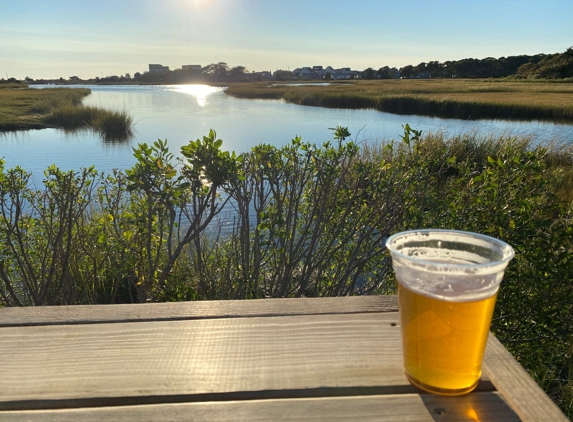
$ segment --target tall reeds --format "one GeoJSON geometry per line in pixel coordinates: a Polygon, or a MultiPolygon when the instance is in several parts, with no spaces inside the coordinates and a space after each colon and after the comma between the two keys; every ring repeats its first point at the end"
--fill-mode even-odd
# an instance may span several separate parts
{"type": "Polygon", "coordinates": [[[85,106],[82,103],[83,98],[90,94],[91,90],[83,88],[65,88],[31,89],[21,87],[17,89],[0,89],[0,131],[34,129],[49,127],[56,127],[68,130],[75,130],[85,128],[92,129],[101,135],[104,141],[115,142],[129,139],[132,135],[133,118],[124,110],[107,110],[99,107],[85,106]]]}
{"type": "Polygon", "coordinates": [[[91,125],[95,130],[99,132],[104,141],[113,143],[127,140],[133,136],[132,126],[133,124],[133,119],[126,110],[101,110],[101,108],[92,121],[91,125]]]}
{"type": "Polygon", "coordinates": [[[44,121],[49,124],[71,130],[88,127],[99,133],[106,142],[115,142],[128,139],[133,135],[132,130],[133,118],[124,110],[108,110],[90,106],[85,106],[63,105],[55,108],[45,117],[44,121]]]}
{"type": "Polygon", "coordinates": [[[70,89],[56,89],[54,88],[49,90],[27,90],[26,93],[32,95],[39,92],[41,94],[31,101],[33,101],[30,108],[30,111],[39,115],[48,115],[58,108],[67,107],[77,107],[81,105],[83,98],[91,93],[89,89],[84,88],[70,89]]]}

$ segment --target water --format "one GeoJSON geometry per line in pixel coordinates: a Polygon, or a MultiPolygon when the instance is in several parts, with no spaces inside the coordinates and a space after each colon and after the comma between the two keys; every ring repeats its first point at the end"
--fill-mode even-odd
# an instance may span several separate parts
{"type": "Polygon", "coordinates": [[[539,122],[514,122],[490,120],[474,121],[398,115],[369,110],[330,109],[295,105],[275,100],[250,100],[233,98],[225,95],[223,88],[200,85],[144,86],[115,86],[87,86],[92,92],[83,103],[115,109],[125,109],[133,116],[135,123],[135,136],[130,142],[119,145],[106,144],[93,132],[67,133],[62,130],[48,129],[7,133],[0,136],[0,157],[5,157],[7,168],[19,165],[41,177],[47,166],[54,164],[65,170],[76,169],[93,165],[100,171],[129,168],[135,163],[131,148],[142,142],[151,143],[158,139],[167,139],[171,151],[177,156],[182,145],[208,134],[211,128],[216,130],[224,149],[243,152],[262,142],[280,147],[296,136],[302,136],[303,140],[318,143],[331,139],[332,130],[336,125],[347,126],[357,142],[397,139],[403,131],[402,125],[406,124],[425,133],[441,131],[448,135],[477,130],[485,134],[509,132],[513,134],[530,134],[541,142],[557,139],[573,143],[573,126],[539,122]]]}

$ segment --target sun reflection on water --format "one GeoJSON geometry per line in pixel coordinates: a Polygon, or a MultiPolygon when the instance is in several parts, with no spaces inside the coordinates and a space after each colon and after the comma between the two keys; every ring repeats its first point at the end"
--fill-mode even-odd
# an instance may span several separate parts
{"type": "Polygon", "coordinates": [[[181,85],[174,88],[174,91],[189,95],[195,98],[199,106],[204,107],[207,103],[207,97],[212,94],[225,90],[221,87],[216,87],[205,85],[181,85]]]}

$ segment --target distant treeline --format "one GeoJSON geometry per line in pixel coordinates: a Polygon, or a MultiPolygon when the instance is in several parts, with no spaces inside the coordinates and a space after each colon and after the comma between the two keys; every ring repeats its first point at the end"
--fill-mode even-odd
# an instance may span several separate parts
{"type": "MultiPolygon", "coordinates": [[[[573,46],[563,53],[549,54],[540,54],[532,56],[525,55],[496,58],[490,57],[483,59],[468,58],[456,61],[447,61],[442,63],[437,61],[423,62],[415,66],[409,65],[399,69],[400,77],[407,78],[433,78],[437,77],[452,78],[496,78],[512,76],[523,78],[543,78],[552,79],[573,77],[573,46]]],[[[377,74],[382,74],[384,68],[380,68],[377,74]]]]}
{"type": "Polygon", "coordinates": [[[480,59],[468,58],[456,61],[447,61],[442,63],[437,61],[423,62],[415,66],[411,65],[406,66],[400,69],[400,76],[404,78],[434,78],[438,77],[447,78],[494,78],[505,77],[517,74],[521,66],[528,64],[535,64],[539,62],[543,59],[544,55],[540,54],[535,56],[528,56],[524,55],[518,56],[503,57],[498,59],[491,57],[480,59]]]}
{"type": "Polygon", "coordinates": [[[82,79],[77,76],[71,76],[66,79],[62,77],[58,79],[34,79],[27,77],[22,81],[10,77],[8,80],[0,79],[0,83],[4,82],[17,83],[21,82],[32,83],[100,83],[122,84],[127,83],[198,83],[242,82],[262,80],[264,74],[271,74],[268,72],[248,72],[244,66],[229,67],[225,61],[208,65],[199,69],[190,68],[184,69],[167,70],[158,72],[137,72],[132,76],[128,73],[119,76],[115,75],[104,77],[97,77],[89,79],[82,79]]]}
{"type": "MultiPolygon", "coordinates": [[[[573,46],[562,53],[512,56],[498,58],[488,57],[483,59],[467,58],[455,61],[441,62],[437,61],[423,62],[416,65],[408,65],[398,69],[394,67],[385,66],[378,68],[370,67],[359,73],[358,78],[370,79],[423,78],[492,78],[513,77],[521,79],[560,79],[573,78],[573,46]]],[[[298,79],[292,71],[278,70],[273,73],[267,72],[250,72],[243,66],[230,67],[224,62],[210,64],[201,68],[190,68],[141,73],[137,72],[132,76],[128,73],[118,76],[99,77],[83,80],[76,76],[71,76],[67,79],[32,79],[27,77],[21,82],[34,83],[179,83],[208,83],[251,82],[272,79],[285,81],[298,79]]],[[[12,78],[6,79],[2,78],[0,82],[19,83],[18,79],[12,78]]],[[[324,78],[330,79],[328,72],[324,78]]]]}
{"type": "Polygon", "coordinates": [[[553,79],[566,78],[573,78],[573,47],[570,47],[566,52],[559,54],[554,54],[544,55],[540,61],[527,63],[521,66],[518,70],[518,75],[526,77],[553,79]]]}

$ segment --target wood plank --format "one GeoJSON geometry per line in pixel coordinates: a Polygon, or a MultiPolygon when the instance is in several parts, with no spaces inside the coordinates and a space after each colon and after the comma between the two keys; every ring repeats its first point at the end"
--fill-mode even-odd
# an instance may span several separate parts
{"type": "Polygon", "coordinates": [[[490,333],[484,362],[484,371],[499,392],[524,421],[540,421],[565,422],[569,420],[555,404],[535,382],[492,333],[490,333]]]}
{"type": "Polygon", "coordinates": [[[353,297],[245,300],[239,301],[207,301],[143,304],[58,306],[52,307],[25,307],[0,309],[0,327],[38,325],[106,323],[116,322],[139,321],[183,320],[206,318],[222,318],[262,316],[340,314],[383,312],[397,312],[398,308],[396,296],[357,296],[353,297]]]}
{"type": "MultiPolygon", "coordinates": [[[[117,398],[131,404],[163,402],[166,396],[173,396],[175,401],[185,401],[299,397],[339,395],[410,393],[417,391],[406,379],[403,373],[398,313],[364,313],[366,314],[238,318],[108,324],[7,327],[0,329],[0,354],[2,358],[2,375],[0,379],[0,409],[22,409],[67,406],[102,406],[117,398]]],[[[482,388],[486,390],[493,388],[486,381],[482,388]]]]}
{"type": "MultiPolygon", "coordinates": [[[[270,299],[258,301],[198,302],[168,304],[38,308],[23,308],[0,310],[0,323],[7,322],[0,329],[0,354],[3,363],[0,381],[0,409],[13,409],[116,406],[120,404],[155,406],[180,405],[189,402],[269,399],[297,399],[305,397],[339,397],[361,395],[411,394],[417,392],[403,376],[398,314],[394,311],[395,297],[367,297],[319,299],[270,299]],[[122,318],[138,321],[120,324],[122,318]]],[[[485,382],[480,383],[479,392],[494,389],[486,379],[490,377],[501,395],[524,421],[568,420],[497,340],[491,334],[484,364],[485,382]]]]}
{"type": "Polygon", "coordinates": [[[198,422],[217,421],[274,421],[278,422],[297,421],[329,422],[336,421],[387,422],[433,422],[464,421],[515,422],[521,420],[497,393],[473,393],[459,398],[449,398],[426,394],[414,394],[306,399],[293,399],[259,400],[234,402],[188,403],[113,407],[39,411],[14,411],[0,412],[0,420],[7,422],[15,422],[28,421],[32,422],[49,421],[71,422],[80,421],[92,422],[101,421],[111,422],[118,421],[134,422],[147,421],[194,421],[198,422]]]}
{"type": "Polygon", "coordinates": [[[10,408],[10,402],[127,397],[183,396],[185,400],[193,400],[190,396],[212,394],[215,400],[217,394],[233,392],[267,392],[290,390],[292,395],[301,389],[329,389],[359,387],[385,388],[384,393],[413,391],[403,374],[398,313],[331,315],[221,319],[32,327],[9,327],[0,329],[0,354],[2,358],[2,375],[0,379],[0,408],[10,408]]]}

